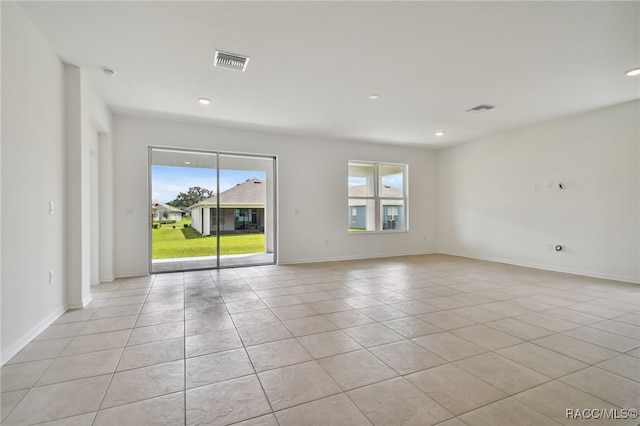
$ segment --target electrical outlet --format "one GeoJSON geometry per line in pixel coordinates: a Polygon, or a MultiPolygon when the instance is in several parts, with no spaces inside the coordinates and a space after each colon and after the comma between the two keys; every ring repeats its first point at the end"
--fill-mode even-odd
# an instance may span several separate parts
{"type": "Polygon", "coordinates": [[[54,271],[49,271],[49,285],[53,285],[54,283],[54,271]]]}

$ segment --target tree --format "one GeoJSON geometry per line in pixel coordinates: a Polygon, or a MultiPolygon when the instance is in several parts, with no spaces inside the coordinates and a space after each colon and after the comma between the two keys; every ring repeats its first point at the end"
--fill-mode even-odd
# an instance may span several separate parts
{"type": "Polygon", "coordinates": [[[183,208],[189,207],[209,197],[213,196],[214,192],[205,188],[197,187],[190,187],[187,193],[182,192],[172,201],[166,204],[174,207],[183,208]]]}

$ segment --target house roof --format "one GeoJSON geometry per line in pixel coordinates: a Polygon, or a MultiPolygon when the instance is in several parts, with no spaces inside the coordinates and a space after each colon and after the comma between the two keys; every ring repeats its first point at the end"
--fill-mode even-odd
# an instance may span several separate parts
{"type": "MultiPolygon", "coordinates": [[[[386,197],[399,198],[403,197],[403,193],[402,189],[397,188],[386,185],[381,189],[380,197],[382,198],[386,197]]],[[[349,186],[348,191],[348,195],[351,197],[364,197],[368,196],[366,188],[366,185],[355,185],[353,186],[349,186]]]]}
{"type": "MultiPolygon", "coordinates": [[[[256,178],[252,178],[229,189],[220,193],[220,207],[251,206],[264,206],[266,201],[266,189],[263,181],[256,178]]],[[[218,203],[215,195],[190,207],[190,208],[203,207],[215,207],[218,203]]]]}
{"type": "Polygon", "coordinates": [[[159,211],[166,211],[179,213],[183,213],[182,209],[176,208],[165,203],[160,202],[156,200],[152,200],[152,207],[157,209],[159,211]]]}

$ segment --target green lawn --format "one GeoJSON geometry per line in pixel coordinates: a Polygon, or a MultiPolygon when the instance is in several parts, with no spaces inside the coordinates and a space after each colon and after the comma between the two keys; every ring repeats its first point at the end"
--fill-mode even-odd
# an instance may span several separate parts
{"type": "MultiPolygon", "coordinates": [[[[208,256],[216,256],[217,236],[202,236],[192,228],[184,228],[182,223],[177,223],[175,230],[172,224],[164,224],[161,228],[152,230],[152,259],[159,259],[208,256]]],[[[263,253],[265,249],[264,244],[264,234],[233,234],[220,236],[221,255],[258,253],[263,253]]]]}

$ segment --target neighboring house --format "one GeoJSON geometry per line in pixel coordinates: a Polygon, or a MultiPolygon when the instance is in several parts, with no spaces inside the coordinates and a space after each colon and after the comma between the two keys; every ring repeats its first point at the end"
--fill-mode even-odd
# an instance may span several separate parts
{"type": "MultiPolygon", "coordinates": [[[[381,215],[382,225],[382,229],[403,229],[404,208],[402,199],[398,199],[403,197],[403,193],[401,189],[396,188],[385,185],[382,191],[381,197],[392,197],[396,199],[381,199],[381,205],[382,211],[381,215]]],[[[349,215],[349,227],[352,229],[360,229],[365,230],[367,221],[367,202],[374,202],[364,199],[349,199],[348,213],[349,215]]],[[[367,196],[366,184],[365,185],[349,186],[349,196],[362,197],[367,196]]],[[[375,206],[369,207],[370,221],[375,221],[375,206]]]]}
{"type": "Polygon", "coordinates": [[[179,209],[164,203],[152,199],[152,207],[153,221],[174,221],[178,222],[182,220],[183,211],[179,209]],[[168,215],[164,216],[165,211],[168,215]]]}
{"type": "MultiPolygon", "coordinates": [[[[264,232],[265,214],[266,186],[262,180],[254,178],[248,180],[220,193],[219,203],[220,207],[219,224],[221,232],[264,232]]],[[[218,219],[218,200],[216,194],[190,207],[192,222],[191,226],[203,235],[212,235],[216,233],[216,223],[218,219]]]]}

